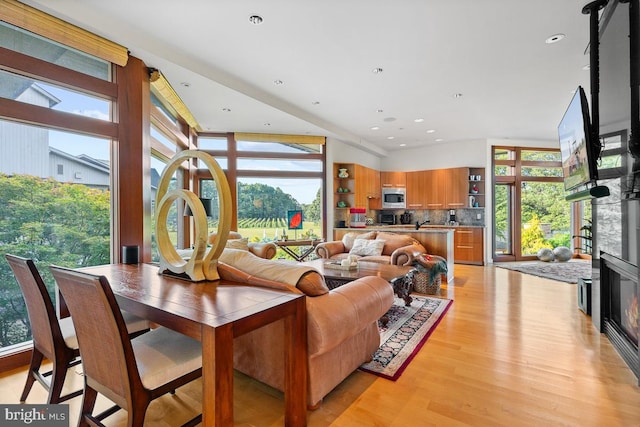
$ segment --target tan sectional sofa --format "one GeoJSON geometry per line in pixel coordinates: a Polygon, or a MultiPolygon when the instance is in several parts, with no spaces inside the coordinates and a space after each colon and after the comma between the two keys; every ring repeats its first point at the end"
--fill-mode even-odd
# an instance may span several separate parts
{"type": "MultiPolygon", "coordinates": [[[[373,276],[359,279],[332,290],[328,289],[321,274],[313,268],[284,261],[259,259],[247,251],[226,249],[220,257],[218,268],[221,279],[286,290],[306,294],[308,355],[308,407],[315,410],[326,395],[363,363],[369,360],[381,344],[377,320],[386,313],[393,303],[394,298],[392,286],[383,279],[373,276]]],[[[284,321],[279,321],[234,339],[234,368],[279,390],[283,390],[284,374],[284,362],[282,356],[284,349],[284,321]]]]}
{"type": "Polygon", "coordinates": [[[365,233],[346,233],[341,240],[321,243],[316,246],[315,253],[321,258],[335,260],[342,260],[354,254],[359,260],[395,265],[406,266],[412,265],[416,256],[427,253],[423,245],[418,241],[407,235],[384,232],[373,231],[365,233]]]}

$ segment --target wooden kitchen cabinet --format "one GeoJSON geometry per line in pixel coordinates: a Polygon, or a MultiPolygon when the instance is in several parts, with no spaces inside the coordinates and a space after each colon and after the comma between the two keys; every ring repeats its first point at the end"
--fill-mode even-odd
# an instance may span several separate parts
{"type": "Polygon", "coordinates": [[[427,200],[426,196],[427,188],[427,175],[433,171],[414,171],[406,173],[406,209],[427,209],[427,200]]]}
{"type": "Polygon", "coordinates": [[[402,172],[382,171],[380,175],[381,188],[406,188],[406,172],[402,172]]]}
{"type": "Polygon", "coordinates": [[[463,227],[456,227],[454,235],[454,259],[456,263],[465,264],[484,265],[484,243],[483,228],[463,227]]]}
{"type": "Polygon", "coordinates": [[[464,167],[460,168],[443,169],[446,171],[446,180],[444,184],[445,188],[445,197],[444,201],[446,209],[460,209],[468,207],[469,201],[468,195],[469,183],[469,168],[464,167]]]}
{"type": "Polygon", "coordinates": [[[379,171],[360,165],[354,164],[356,177],[355,182],[355,193],[354,195],[355,207],[369,208],[370,209],[375,207],[370,206],[370,202],[376,199],[380,200],[381,196],[380,175],[379,171]]]}
{"type": "Polygon", "coordinates": [[[407,199],[407,209],[456,209],[465,208],[468,203],[468,168],[451,168],[408,172],[406,173],[407,199]]]}

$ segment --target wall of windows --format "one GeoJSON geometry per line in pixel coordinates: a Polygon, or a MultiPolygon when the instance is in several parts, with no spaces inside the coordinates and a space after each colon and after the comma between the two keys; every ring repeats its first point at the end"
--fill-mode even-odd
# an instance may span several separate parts
{"type": "MultiPolygon", "coordinates": [[[[295,141],[295,136],[287,135],[286,141],[278,142],[278,136],[270,136],[272,140],[266,141],[262,140],[236,139],[234,134],[199,135],[197,142],[199,149],[205,151],[214,156],[225,172],[229,181],[234,202],[235,222],[232,228],[238,230],[243,236],[255,241],[272,240],[283,235],[283,230],[292,238],[315,238],[324,237],[326,226],[324,211],[324,172],[325,156],[323,144],[299,143],[295,141]],[[293,210],[303,210],[303,228],[288,232],[287,213],[293,210]]],[[[200,197],[213,199],[216,207],[217,196],[214,184],[207,171],[197,171],[200,197]]],[[[218,226],[215,215],[210,220],[210,229],[218,226]]]]}
{"type": "Polygon", "coordinates": [[[559,150],[516,147],[493,147],[494,212],[493,225],[494,234],[492,239],[494,261],[508,261],[534,259],[539,249],[544,247],[553,248],[559,246],[572,247],[572,223],[571,204],[565,201],[565,195],[559,150]]]}
{"type": "Polygon", "coordinates": [[[111,262],[112,249],[112,149],[117,127],[111,120],[117,99],[117,86],[110,82],[112,74],[111,63],[64,46],[5,23],[0,23],[0,104],[4,119],[0,120],[0,343],[1,367],[7,365],[4,361],[10,354],[16,360],[26,360],[23,356],[30,348],[31,330],[21,292],[4,257],[6,252],[33,259],[54,298],[54,282],[48,271],[48,265],[56,264],[75,268],[111,262]]]}

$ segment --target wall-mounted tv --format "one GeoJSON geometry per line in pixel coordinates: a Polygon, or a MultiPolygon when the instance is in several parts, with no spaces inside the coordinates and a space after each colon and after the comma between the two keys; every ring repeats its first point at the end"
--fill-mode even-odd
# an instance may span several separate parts
{"type": "Polygon", "coordinates": [[[597,180],[597,170],[596,163],[598,154],[594,152],[591,137],[589,111],[585,91],[579,85],[558,127],[558,131],[565,190],[570,191],[597,180]]]}

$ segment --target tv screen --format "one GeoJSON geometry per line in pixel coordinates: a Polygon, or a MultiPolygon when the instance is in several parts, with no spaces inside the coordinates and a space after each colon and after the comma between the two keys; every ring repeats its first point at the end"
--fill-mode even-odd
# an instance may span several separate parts
{"type": "Polygon", "coordinates": [[[558,127],[558,131],[560,147],[565,190],[569,191],[586,184],[593,180],[594,174],[590,167],[590,163],[593,161],[589,138],[590,121],[586,97],[582,87],[578,87],[558,127]]]}

